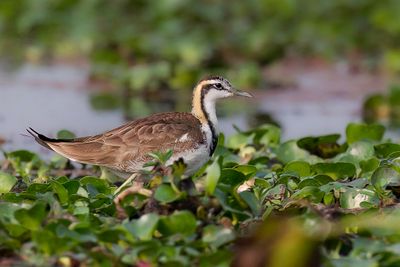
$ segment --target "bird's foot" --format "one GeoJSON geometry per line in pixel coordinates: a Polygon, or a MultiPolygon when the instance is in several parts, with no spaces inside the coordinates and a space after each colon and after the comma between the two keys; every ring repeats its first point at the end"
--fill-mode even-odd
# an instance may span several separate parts
{"type": "Polygon", "coordinates": [[[130,195],[135,194],[140,194],[149,197],[152,195],[152,191],[145,188],[143,188],[143,182],[139,178],[137,174],[134,174],[128,178],[115,192],[114,195],[115,195],[114,202],[116,209],[117,217],[121,219],[127,218],[128,215],[126,214],[125,210],[122,206],[122,202],[124,198],[130,195]]]}

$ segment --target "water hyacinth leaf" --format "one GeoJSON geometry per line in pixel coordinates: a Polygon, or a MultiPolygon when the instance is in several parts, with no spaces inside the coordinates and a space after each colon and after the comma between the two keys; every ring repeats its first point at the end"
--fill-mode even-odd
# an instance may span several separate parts
{"type": "Polygon", "coordinates": [[[68,191],[63,185],[56,181],[52,181],[50,184],[52,188],[54,193],[57,195],[59,200],[62,205],[68,204],[69,199],[69,195],[68,191]]]}
{"type": "Polygon", "coordinates": [[[13,167],[22,177],[26,178],[30,172],[33,168],[39,168],[41,164],[41,160],[40,159],[35,153],[25,150],[17,150],[6,154],[7,159],[8,159],[13,167]]]}
{"type": "Polygon", "coordinates": [[[323,199],[324,193],[316,186],[306,186],[295,192],[292,196],[292,198],[297,199],[307,199],[311,201],[311,202],[318,203],[323,199]]]}
{"type": "Polygon", "coordinates": [[[16,211],[15,211],[14,215],[21,225],[22,225],[26,228],[33,231],[35,230],[39,230],[41,226],[42,222],[47,215],[48,211],[47,210],[47,204],[42,202],[37,202],[36,204],[29,209],[25,209],[23,208],[16,211]]]}
{"type": "Polygon", "coordinates": [[[301,161],[313,162],[318,161],[318,157],[310,155],[308,151],[305,150],[298,147],[296,140],[292,140],[284,143],[280,145],[277,149],[276,153],[279,160],[286,164],[292,161],[301,161]]]}
{"type": "Polygon", "coordinates": [[[355,164],[362,160],[367,160],[374,156],[375,153],[373,145],[370,141],[358,141],[349,145],[349,146],[345,153],[338,155],[335,159],[336,162],[344,161],[345,162],[349,162],[355,164]]]}
{"type": "Polygon", "coordinates": [[[153,234],[157,227],[159,219],[159,215],[158,215],[154,213],[149,213],[140,217],[139,219],[133,220],[130,222],[125,223],[124,226],[133,236],[141,240],[151,240],[153,234]]]}
{"type": "Polygon", "coordinates": [[[160,184],[162,185],[158,186],[154,194],[154,198],[159,201],[165,203],[169,203],[174,201],[180,197],[180,193],[175,191],[169,184],[160,184]]]}
{"type": "Polygon", "coordinates": [[[217,158],[212,164],[208,166],[206,170],[205,185],[205,190],[209,195],[213,195],[216,187],[221,175],[221,171],[219,161],[217,158]]]}
{"type": "Polygon", "coordinates": [[[79,181],[73,180],[69,180],[71,181],[68,181],[62,184],[63,185],[65,189],[67,189],[69,195],[76,194],[78,191],[80,187],[80,185],[79,181]]]}
{"type": "Polygon", "coordinates": [[[359,164],[362,171],[362,173],[369,173],[375,171],[379,166],[380,161],[376,158],[374,157],[367,160],[360,161],[359,164]]]}
{"type": "Polygon", "coordinates": [[[0,194],[4,193],[8,193],[13,187],[17,182],[17,178],[10,174],[0,171],[0,194]]]}
{"type": "Polygon", "coordinates": [[[184,236],[189,236],[195,233],[197,226],[196,217],[189,211],[184,210],[182,211],[177,211],[170,215],[169,216],[161,217],[157,228],[160,233],[167,236],[174,235],[178,234],[184,236]]]}
{"type": "Polygon", "coordinates": [[[392,185],[396,186],[400,185],[400,174],[392,168],[388,166],[382,166],[378,168],[377,168],[371,177],[371,182],[374,187],[378,189],[385,189],[389,185],[394,186],[392,185]]]}
{"type": "Polygon", "coordinates": [[[379,141],[381,140],[383,136],[385,131],[385,127],[381,125],[375,124],[353,123],[351,123],[347,126],[346,131],[346,135],[347,143],[350,144],[359,141],[364,140],[379,141]]]}
{"type": "Polygon", "coordinates": [[[386,158],[388,157],[395,152],[400,152],[400,146],[399,144],[389,143],[385,143],[381,144],[375,145],[375,152],[377,157],[380,158],[386,158]]]}
{"type": "Polygon", "coordinates": [[[249,165],[238,165],[234,167],[234,169],[244,174],[248,178],[252,176],[257,172],[257,168],[255,166],[249,165]]]}
{"type": "Polygon", "coordinates": [[[64,129],[63,129],[57,132],[57,138],[60,139],[72,139],[76,137],[74,133],[68,130],[64,129]]]}
{"type": "Polygon", "coordinates": [[[264,125],[263,125],[258,128],[262,132],[261,136],[256,135],[255,139],[257,143],[259,143],[266,146],[277,145],[280,143],[281,133],[281,129],[278,127],[274,125],[268,124],[264,125]]]}
{"type": "Polygon", "coordinates": [[[235,169],[226,168],[222,169],[220,177],[220,183],[226,185],[230,185],[228,186],[234,187],[242,183],[247,180],[247,177],[241,172],[236,170],[236,169],[235,169]]]}
{"type": "Polygon", "coordinates": [[[334,134],[330,135],[327,135],[315,137],[306,137],[298,140],[297,145],[301,148],[306,150],[312,154],[318,156],[322,158],[331,158],[344,151],[346,147],[338,144],[337,142],[340,137],[340,134],[334,134]]]}
{"type": "Polygon", "coordinates": [[[255,135],[250,135],[243,133],[236,133],[228,138],[226,146],[229,148],[234,149],[239,149],[249,144],[252,144],[254,136],[255,135]]]}
{"type": "Polygon", "coordinates": [[[85,187],[85,185],[88,189],[91,188],[93,193],[93,189],[94,189],[99,193],[109,194],[111,191],[109,184],[108,185],[107,181],[100,179],[96,177],[90,176],[86,176],[80,179],[80,184],[85,187]]]}
{"type": "Polygon", "coordinates": [[[308,179],[301,180],[299,184],[298,183],[298,188],[301,189],[307,186],[313,186],[317,187],[321,185],[318,181],[312,178],[306,178],[308,179]]]}
{"type": "Polygon", "coordinates": [[[346,187],[342,193],[341,191],[340,198],[340,204],[342,208],[349,209],[353,209],[362,208],[363,206],[363,202],[369,203],[375,206],[379,205],[379,198],[375,192],[371,190],[367,189],[358,189],[346,187]]]}
{"type": "Polygon", "coordinates": [[[292,172],[294,173],[300,177],[305,177],[310,175],[311,173],[311,169],[310,164],[304,161],[292,161],[285,165],[283,172],[292,172]]]}
{"type": "Polygon", "coordinates": [[[18,224],[18,222],[15,218],[14,212],[21,208],[20,207],[20,206],[16,204],[7,202],[0,202],[0,222],[3,224],[11,223],[12,224],[18,224]]]}
{"type": "Polygon", "coordinates": [[[122,239],[121,237],[127,234],[126,233],[126,232],[122,230],[118,229],[104,229],[97,234],[98,239],[101,241],[111,243],[116,243],[122,239]]]}
{"type": "Polygon", "coordinates": [[[202,241],[211,245],[216,248],[220,247],[221,246],[234,240],[235,236],[234,231],[233,233],[232,229],[221,226],[211,225],[207,225],[203,230],[202,241]]]}
{"type": "Polygon", "coordinates": [[[330,176],[333,180],[337,180],[341,179],[342,180],[350,178],[355,176],[356,174],[356,169],[354,165],[350,163],[344,162],[339,162],[331,163],[325,162],[323,163],[318,163],[314,164],[311,168],[313,173],[318,174],[322,174],[330,176]]]}
{"type": "Polygon", "coordinates": [[[260,202],[252,192],[248,191],[243,191],[239,193],[240,196],[250,208],[254,216],[259,216],[261,213],[261,207],[260,202]]]}
{"type": "Polygon", "coordinates": [[[32,240],[38,248],[38,250],[42,251],[45,255],[50,255],[54,254],[56,250],[61,248],[63,246],[59,246],[61,245],[54,233],[48,230],[43,230],[41,231],[33,231],[32,234],[32,240]]]}
{"type": "Polygon", "coordinates": [[[95,110],[114,110],[120,107],[121,101],[120,97],[116,94],[115,93],[103,92],[102,92],[90,95],[90,103],[91,107],[95,110]]]}

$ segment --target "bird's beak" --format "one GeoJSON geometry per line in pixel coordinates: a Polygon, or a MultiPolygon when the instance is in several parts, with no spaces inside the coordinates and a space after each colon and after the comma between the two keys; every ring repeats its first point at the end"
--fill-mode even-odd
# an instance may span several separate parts
{"type": "Polygon", "coordinates": [[[253,97],[250,93],[238,90],[235,90],[234,93],[234,95],[238,96],[249,97],[249,98],[253,97]]]}

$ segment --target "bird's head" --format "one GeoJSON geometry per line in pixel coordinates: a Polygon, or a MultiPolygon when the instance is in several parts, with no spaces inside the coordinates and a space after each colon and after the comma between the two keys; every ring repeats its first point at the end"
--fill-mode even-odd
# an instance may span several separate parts
{"type": "Polygon", "coordinates": [[[219,76],[212,76],[200,80],[194,90],[192,104],[192,114],[198,118],[202,123],[207,123],[209,119],[215,126],[217,121],[215,109],[215,104],[216,100],[223,98],[234,96],[239,96],[252,97],[252,95],[246,92],[240,91],[234,88],[229,82],[229,81],[219,76]]]}
{"type": "Polygon", "coordinates": [[[200,91],[202,98],[208,97],[208,101],[211,101],[232,96],[237,96],[252,97],[252,95],[246,92],[241,91],[236,89],[231,85],[229,81],[222,77],[218,76],[211,76],[200,80],[196,87],[196,90],[200,91]]]}

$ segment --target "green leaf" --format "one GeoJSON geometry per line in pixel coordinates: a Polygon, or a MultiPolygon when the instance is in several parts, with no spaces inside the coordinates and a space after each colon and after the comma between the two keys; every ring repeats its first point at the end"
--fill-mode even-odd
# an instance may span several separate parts
{"type": "MultiPolygon", "coordinates": [[[[56,237],[54,233],[48,230],[44,230],[40,231],[36,231],[32,232],[32,240],[35,244],[39,251],[43,252],[46,255],[52,255],[59,247],[60,249],[59,244],[56,237]]],[[[33,230],[37,230],[35,229],[30,229],[33,230]]]]}
{"type": "Polygon", "coordinates": [[[396,186],[400,185],[400,174],[392,168],[387,166],[384,166],[377,168],[371,177],[371,182],[374,187],[380,190],[382,189],[386,189],[386,186],[390,185],[394,185],[396,186]]]}
{"type": "Polygon", "coordinates": [[[211,225],[207,225],[203,230],[202,241],[211,245],[216,248],[220,247],[221,246],[234,240],[235,236],[234,232],[230,228],[226,228],[221,226],[211,225]]]}
{"type": "Polygon", "coordinates": [[[34,230],[39,230],[43,221],[46,217],[48,212],[47,209],[47,204],[43,202],[38,202],[29,209],[21,209],[17,210],[14,214],[15,218],[19,221],[19,223],[28,229],[33,231],[34,230]]]}
{"type": "Polygon", "coordinates": [[[124,224],[124,227],[135,237],[141,240],[151,240],[152,237],[154,232],[157,228],[157,227],[159,220],[159,215],[158,215],[154,213],[149,213],[140,217],[140,218],[124,224]]]}
{"type": "Polygon", "coordinates": [[[52,181],[50,184],[54,192],[58,197],[59,200],[62,205],[68,204],[69,199],[69,195],[68,191],[63,185],[56,181],[52,181]]]}
{"type": "Polygon", "coordinates": [[[349,145],[349,146],[345,153],[340,154],[335,157],[334,161],[337,162],[345,162],[352,163],[356,165],[358,165],[360,161],[365,160],[367,160],[374,156],[374,149],[373,144],[369,141],[358,141],[349,145]]]}
{"type": "Polygon", "coordinates": [[[323,199],[324,193],[316,186],[306,186],[297,191],[292,195],[292,198],[297,199],[307,199],[315,203],[319,203],[323,199]]]}
{"type": "Polygon", "coordinates": [[[57,138],[60,139],[72,139],[76,137],[74,133],[68,130],[64,129],[63,129],[57,132],[57,138]]]}
{"type": "Polygon", "coordinates": [[[228,138],[226,146],[229,148],[234,149],[239,149],[246,146],[246,145],[251,144],[254,137],[254,135],[250,135],[243,133],[236,133],[228,138]]]}
{"type": "Polygon", "coordinates": [[[367,189],[362,189],[348,188],[348,187],[344,189],[341,189],[345,191],[341,193],[340,198],[340,204],[342,208],[350,209],[361,208],[364,201],[372,204],[376,206],[379,205],[379,198],[374,191],[367,189]]]}
{"type": "Polygon", "coordinates": [[[109,194],[111,191],[109,184],[108,185],[107,181],[100,179],[97,177],[90,176],[86,176],[82,178],[79,180],[80,184],[88,189],[88,191],[95,195],[99,193],[109,194]]]}
{"type": "Polygon", "coordinates": [[[95,110],[114,110],[120,107],[120,103],[121,101],[120,97],[116,94],[115,93],[103,92],[99,92],[101,93],[92,94],[90,97],[90,101],[91,107],[95,110]]]}
{"type": "Polygon", "coordinates": [[[162,185],[158,186],[154,194],[154,198],[159,201],[165,203],[169,203],[174,201],[180,197],[180,193],[176,192],[169,184],[160,184],[162,185]]]}
{"type": "Polygon", "coordinates": [[[208,195],[213,195],[216,187],[221,175],[221,171],[219,161],[217,158],[212,164],[208,166],[206,170],[205,185],[205,191],[206,191],[208,195]]]}
{"type": "Polygon", "coordinates": [[[381,140],[383,136],[385,131],[385,127],[381,125],[375,124],[354,123],[350,123],[347,127],[346,130],[346,134],[347,142],[350,144],[359,141],[364,140],[379,141],[381,140]]]}
{"type": "Polygon", "coordinates": [[[380,158],[385,158],[389,157],[389,155],[395,152],[400,152],[400,146],[399,144],[389,143],[382,143],[384,144],[379,144],[374,147],[375,149],[376,156],[380,158]]]}
{"type": "Polygon", "coordinates": [[[337,142],[340,137],[340,134],[333,134],[331,135],[327,135],[315,137],[308,137],[302,138],[297,141],[297,145],[301,148],[306,150],[310,152],[311,154],[316,155],[322,158],[330,158],[335,156],[345,150],[345,146],[340,146],[337,142]]]}
{"type": "Polygon", "coordinates": [[[294,173],[300,177],[305,177],[310,175],[311,173],[311,169],[310,164],[304,161],[292,161],[285,165],[283,172],[292,172],[294,173]]]}
{"type": "Polygon", "coordinates": [[[234,170],[236,170],[244,174],[248,178],[249,178],[256,174],[257,170],[258,169],[254,166],[250,165],[238,165],[234,167],[234,170]]]}
{"type": "Polygon", "coordinates": [[[11,175],[4,172],[0,171],[0,194],[9,192],[17,182],[17,178],[11,175]]]}
{"type": "Polygon", "coordinates": [[[376,170],[379,166],[380,161],[376,158],[374,157],[367,160],[361,161],[360,160],[359,164],[362,171],[362,173],[368,173],[376,170]]]}
{"type": "Polygon", "coordinates": [[[281,161],[286,164],[292,161],[301,161],[314,162],[318,161],[318,157],[310,155],[311,154],[307,151],[298,147],[296,140],[292,140],[284,143],[279,146],[276,152],[277,156],[277,158],[281,161]]]}
{"type": "Polygon", "coordinates": [[[259,216],[261,213],[261,207],[260,202],[252,192],[248,191],[243,191],[239,193],[240,196],[246,203],[251,209],[251,210],[254,215],[255,216],[259,216]]]}
{"type": "Polygon", "coordinates": [[[355,176],[356,174],[356,169],[354,165],[350,163],[343,162],[329,163],[325,162],[323,163],[319,163],[315,164],[310,168],[312,168],[312,172],[316,174],[322,174],[330,176],[332,179],[337,180],[341,179],[342,180],[350,178],[355,176]]]}
{"type": "Polygon", "coordinates": [[[167,236],[174,235],[178,234],[184,236],[189,236],[195,233],[197,227],[196,218],[191,212],[183,210],[184,211],[177,211],[170,215],[169,216],[161,217],[159,221],[158,228],[157,228],[160,233],[167,236]]]}
{"type": "Polygon", "coordinates": [[[280,143],[281,133],[281,129],[274,125],[268,124],[264,124],[255,130],[261,132],[261,134],[257,134],[255,138],[256,142],[266,146],[270,146],[277,145],[280,143]]]}
{"type": "Polygon", "coordinates": [[[245,181],[247,180],[247,178],[243,173],[238,171],[235,169],[228,168],[224,168],[221,173],[219,182],[220,184],[229,185],[230,187],[234,187],[241,184],[245,181]]]}

